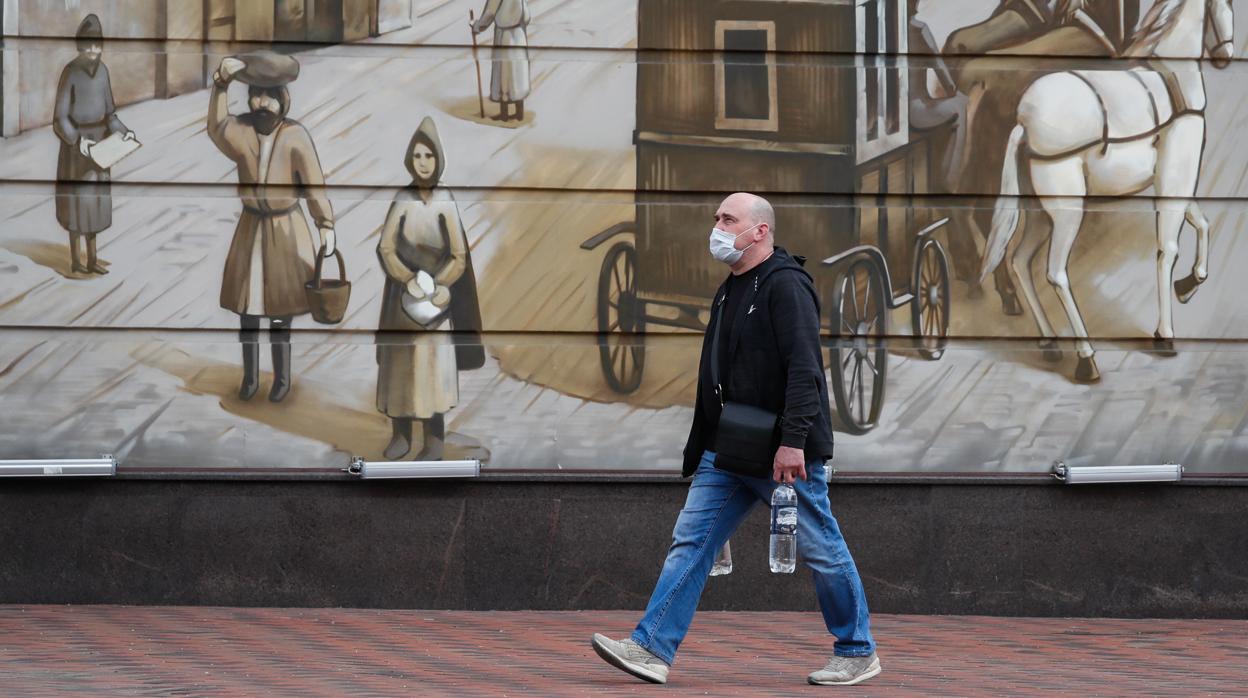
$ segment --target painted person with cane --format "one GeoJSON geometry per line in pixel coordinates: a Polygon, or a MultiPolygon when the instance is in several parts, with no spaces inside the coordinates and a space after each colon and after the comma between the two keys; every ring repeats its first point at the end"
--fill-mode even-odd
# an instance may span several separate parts
{"type": "Polygon", "coordinates": [[[527,47],[527,27],[531,18],[526,0],[488,0],[481,17],[470,24],[474,35],[483,32],[492,24],[495,30],[492,51],[492,65],[490,99],[499,105],[499,113],[489,118],[499,121],[524,121],[524,101],[530,93],[530,68],[527,47]]]}

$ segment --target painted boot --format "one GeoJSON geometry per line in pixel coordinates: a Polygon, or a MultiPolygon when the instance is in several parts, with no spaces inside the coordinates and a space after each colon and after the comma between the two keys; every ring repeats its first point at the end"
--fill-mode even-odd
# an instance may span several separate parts
{"type": "Polygon", "coordinates": [[[92,234],[86,236],[87,258],[87,272],[102,275],[109,274],[108,270],[99,264],[97,256],[97,248],[96,235],[92,234]]]}
{"type": "Polygon", "coordinates": [[[416,459],[429,461],[442,460],[444,451],[445,431],[444,415],[436,414],[428,419],[422,420],[423,436],[423,443],[422,448],[416,459]]]}
{"type": "Polygon", "coordinates": [[[391,418],[393,435],[389,444],[383,452],[383,456],[390,461],[398,460],[409,453],[411,448],[412,419],[406,418],[391,418]]]}

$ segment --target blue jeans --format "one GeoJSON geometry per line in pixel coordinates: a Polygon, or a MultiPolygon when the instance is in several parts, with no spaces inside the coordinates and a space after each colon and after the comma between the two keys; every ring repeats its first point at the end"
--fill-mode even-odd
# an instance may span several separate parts
{"type": "MultiPolygon", "coordinates": [[[[769,479],[740,476],[713,467],[714,453],[706,451],[694,475],[685,505],[677,519],[669,552],[643,618],[630,638],[670,665],[690,625],[717,552],[759,500],[769,505],[776,483],[769,479]]],[[[834,654],[847,657],[868,656],[876,649],[869,628],[869,616],[864,590],[854,562],[830,509],[825,466],[820,460],[808,464],[807,479],[794,482],[799,508],[797,546],[800,557],[812,571],[817,597],[827,629],[835,637],[834,654]]]]}

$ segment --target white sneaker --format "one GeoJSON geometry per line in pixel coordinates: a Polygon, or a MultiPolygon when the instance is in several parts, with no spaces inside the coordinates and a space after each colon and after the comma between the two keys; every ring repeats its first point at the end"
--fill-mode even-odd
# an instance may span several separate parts
{"type": "Polygon", "coordinates": [[[847,657],[833,656],[824,668],[813,673],[808,676],[808,683],[816,685],[830,685],[847,686],[857,684],[878,675],[881,671],[881,665],[877,656],[874,652],[870,655],[863,657],[847,657]]]}
{"type": "Polygon", "coordinates": [[[662,684],[666,683],[669,667],[665,662],[630,639],[615,641],[601,634],[594,633],[592,645],[597,654],[610,664],[632,675],[652,683],[662,684]]]}

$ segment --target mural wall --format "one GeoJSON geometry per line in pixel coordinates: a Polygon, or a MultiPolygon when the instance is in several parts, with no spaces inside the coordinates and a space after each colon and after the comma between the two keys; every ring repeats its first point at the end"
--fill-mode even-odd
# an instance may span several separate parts
{"type": "Polygon", "coordinates": [[[355,455],[373,459],[481,459],[485,470],[676,472],[692,412],[700,335],[724,268],[706,254],[715,204],[733,190],[757,191],[777,207],[777,243],[807,257],[821,294],[840,473],[1046,473],[1054,461],[1103,464],[1183,462],[1189,476],[1248,476],[1248,318],[1243,199],[1248,193],[1245,36],[1230,0],[853,0],[819,3],[772,0],[273,0],[3,0],[0,121],[0,458],[118,456],[124,473],[337,472],[355,455]]]}

